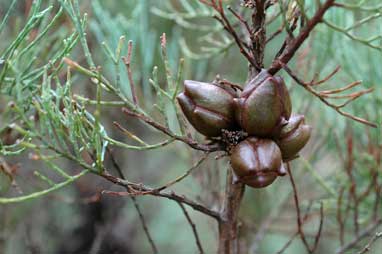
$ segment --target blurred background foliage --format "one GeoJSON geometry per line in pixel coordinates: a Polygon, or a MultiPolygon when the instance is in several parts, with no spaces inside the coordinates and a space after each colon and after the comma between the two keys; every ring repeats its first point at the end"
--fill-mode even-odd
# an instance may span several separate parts
{"type": "MultiPolygon", "coordinates": [[[[1,150],[0,197],[21,196],[47,189],[50,182],[44,176],[59,182],[61,170],[72,176],[82,171],[80,166],[62,157],[53,166],[50,159],[36,159],[29,134],[19,136],[26,127],[22,125],[16,134],[9,125],[19,122],[20,116],[13,112],[21,110],[24,116],[33,117],[34,107],[55,105],[46,117],[60,114],[60,104],[71,105],[71,93],[94,99],[97,95],[97,86],[88,77],[72,70],[69,86],[63,56],[67,57],[87,68],[101,66],[102,75],[114,84],[119,84],[119,92],[127,98],[131,98],[128,76],[122,61],[114,62],[112,56],[122,36],[126,38],[119,55],[127,55],[127,40],[133,40],[132,70],[139,100],[151,114],[160,119],[167,118],[171,129],[179,130],[173,108],[166,106],[164,115],[159,113],[153,105],[159,101],[151,83],[154,65],[158,68],[158,83],[162,88],[166,87],[166,73],[160,43],[162,32],[167,34],[167,55],[172,73],[178,73],[180,57],[184,59],[182,79],[212,81],[217,75],[242,85],[247,79],[248,66],[231,39],[211,16],[212,10],[192,0],[163,0],[78,1],[80,14],[66,5],[67,1],[22,1],[0,0],[0,124],[1,150]],[[78,32],[82,30],[86,33],[88,52],[78,32]],[[43,98],[37,103],[32,99],[37,97],[43,98]]],[[[335,89],[356,80],[363,80],[362,88],[374,88],[374,92],[361,97],[346,107],[346,111],[378,124],[378,128],[371,128],[343,117],[296,85],[285,73],[281,72],[290,90],[295,112],[304,113],[307,121],[313,128],[313,136],[299,159],[292,163],[303,211],[310,207],[306,228],[307,235],[313,235],[318,226],[320,203],[324,206],[324,228],[317,253],[334,253],[340,246],[338,211],[342,211],[348,219],[344,221],[344,243],[350,242],[359,233],[381,217],[382,91],[382,73],[380,65],[382,61],[382,7],[379,0],[359,1],[343,1],[353,9],[334,8],[325,16],[326,24],[319,25],[290,65],[307,81],[317,73],[323,78],[340,64],[342,70],[325,85],[323,89],[335,89]],[[365,194],[355,207],[350,189],[355,182],[357,195],[365,194]],[[355,23],[359,25],[346,32],[355,23]],[[357,225],[352,220],[357,215],[357,225]]],[[[151,249],[131,200],[124,197],[98,196],[101,190],[121,190],[94,174],[88,174],[66,187],[40,198],[13,204],[0,204],[0,253],[150,253],[151,249]]],[[[242,253],[277,253],[296,231],[295,210],[290,182],[285,176],[266,189],[247,189],[240,212],[242,221],[240,238],[250,247],[242,253]]],[[[174,143],[159,149],[143,151],[128,150],[116,146],[112,147],[116,159],[130,180],[153,186],[160,186],[183,172],[195,162],[199,154],[181,143],[174,143]]],[[[150,231],[160,253],[195,253],[197,250],[191,229],[178,204],[169,200],[142,195],[138,200],[150,231]]],[[[90,149],[102,149],[106,141],[92,131],[100,121],[110,137],[129,143],[130,139],[112,125],[117,121],[150,144],[162,141],[164,137],[134,119],[127,118],[118,107],[104,106],[100,115],[87,123],[79,123],[80,119],[65,119],[72,128],[67,133],[76,133],[76,127],[85,131],[84,138],[90,149]]],[[[225,171],[228,167],[226,158],[216,160],[212,156],[188,178],[173,187],[174,191],[193,197],[203,203],[218,207],[217,201],[223,192],[225,171]]],[[[197,227],[205,252],[210,253],[216,252],[217,228],[215,222],[192,209],[188,210],[197,227]]],[[[266,45],[265,66],[270,64],[284,39],[284,32],[266,45]]],[[[300,240],[296,239],[284,253],[305,253],[300,240]]],[[[85,104],[87,110],[74,109],[77,115],[90,119],[87,114],[97,112],[97,107],[85,104]]],[[[271,34],[281,26],[282,18],[276,18],[268,27],[267,34],[271,34]]],[[[313,13],[316,1],[304,1],[308,16],[313,13]]],[[[369,241],[368,236],[352,250],[360,250],[369,241]]],[[[62,129],[62,123],[51,120],[52,128],[62,129]]],[[[116,95],[105,93],[103,99],[115,100],[116,95]]],[[[279,11],[275,6],[269,9],[270,17],[279,11]]],[[[239,1],[226,1],[239,8],[239,1]]],[[[372,249],[377,250],[382,246],[380,240],[372,249]]],[[[111,167],[110,161],[105,160],[106,167],[111,167]]],[[[84,158],[80,161],[89,166],[84,158]]]]}

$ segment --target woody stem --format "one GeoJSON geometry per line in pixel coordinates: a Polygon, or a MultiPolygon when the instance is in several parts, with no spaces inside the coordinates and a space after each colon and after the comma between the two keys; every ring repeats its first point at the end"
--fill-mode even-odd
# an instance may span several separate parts
{"type": "Polygon", "coordinates": [[[239,210],[245,188],[244,184],[240,183],[234,183],[233,178],[233,173],[230,167],[227,171],[226,184],[226,188],[223,205],[222,209],[220,213],[221,220],[219,220],[219,239],[218,254],[236,254],[240,253],[238,234],[239,233],[238,216],[239,210]]]}

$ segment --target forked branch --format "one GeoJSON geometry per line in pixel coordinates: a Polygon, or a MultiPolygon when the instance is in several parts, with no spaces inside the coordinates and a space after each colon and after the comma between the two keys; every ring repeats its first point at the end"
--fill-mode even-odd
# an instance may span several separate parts
{"type": "Polygon", "coordinates": [[[305,82],[301,79],[285,64],[281,64],[282,67],[292,78],[294,80],[301,86],[309,92],[321,100],[323,103],[332,108],[340,114],[348,118],[375,128],[377,127],[377,124],[371,122],[365,119],[355,116],[343,111],[342,108],[351,102],[363,95],[372,92],[373,90],[372,88],[349,94],[345,95],[333,95],[350,89],[361,84],[361,82],[357,81],[338,89],[323,91],[319,92],[312,88],[314,87],[312,86],[322,84],[328,80],[333,76],[334,71],[327,77],[322,80],[318,81],[305,82]],[[346,99],[346,101],[341,104],[337,105],[327,100],[329,99],[346,99]]]}
{"type": "Polygon", "coordinates": [[[295,204],[296,208],[297,216],[297,221],[298,229],[297,231],[306,249],[309,253],[314,253],[318,246],[318,243],[321,235],[323,224],[323,207],[321,203],[320,212],[320,221],[318,230],[315,236],[315,239],[313,245],[311,247],[307,241],[305,234],[303,230],[303,221],[304,219],[302,218],[300,209],[299,200],[297,189],[290,167],[290,163],[287,163],[287,169],[290,180],[293,190],[295,204]]]}
{"type": "MultiPolygon", "coordinates": [[[[213,8],[219,15],[213,17],[220,22],[225,30],[234,38],[235,42],[239,48],[240,52],[257,71],[260,71],[261,68],[257,61],[253,55],[250,49],[251,49],[241,37],[238,34],[229,20],[226,15],[224,9],[223,5],[222,0],[199,0],[200,2],[209,6],[213,8]],[[249,50],[246,49],[249,48],[249,50]]],[[[247,23],[244,19],[231,8],[229,9],[233,14],[236,18],[238,18],[240,22],[244,24],[250,36],[252,36],[252,32],[247,23]]]]}
{"type": "Polygon", "coordinates": [[[209,208],[205,205],[197,202],[183,195],[176,194],[172,191],[164,192],[166,191],[157,192],[153,192],[153,188],[151,188],[142,184],[134,184],[132,187],[131,183],[120,178],[114,176],[106,172],[101,175],[101,176],[111,182],[115,184],[126,188],[127,187],[132,188],[136,191],[141,192],[146,192],[150,194],[148,195],[154,196],[161,197],[180,202],[187,205],[191,207],[195,210],[200,212],[217,220],[220,221],[220,213],[209,208]]]}
{"type": "Polygon", "coordinates": [[[197,150],[199,150],[207,152],[212,152],[222,150],[223,148],[221,145],[217,144],[201,144],[199,143],[195,140],[189,137],[176,135],[171,130],[165,126],[164,126],[152,119],[142,114],[133,111],[127,108],[123,108],[122,110],[127,116],[131,116],[140,120],[153,127],[163,133],[175,139],[185,143],[191,147],[197,150]]]}

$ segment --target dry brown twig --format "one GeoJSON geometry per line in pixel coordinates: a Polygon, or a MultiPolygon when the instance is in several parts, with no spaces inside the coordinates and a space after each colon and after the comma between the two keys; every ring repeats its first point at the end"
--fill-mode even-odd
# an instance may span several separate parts
{"type": "MultiPolygon", "coordinates": [[[[164,192],[166,191],[157,192],[153,192],[154,189],[145,185],[132,183],[126,180],[116,177],[106,171],[100,175],[107,180],[117,185],[124,187],[131,187],[134,191],[138,192],[147,192],[148,195],[166,198],[172,200],[183,203],[204,214],[214,218],[219,221],[221,218],[219,212],[213,210],[209,208],[205,205],[197,202],[183,195],[180,195],[172,191],[164,192]]],[[[116,195],[119,196],[119,192],[116,192],[116,195]]],[[[121,195],[124,196],[126,195],[121,195]]]]}
{"type": "Polygon", "coordinates": [[[291,76],[294,81],[316,97],[320,99],[323,103],[332,108],[340,114],[355,121],[362,123],[375,128],[377,127],[377,125],[365,119],[355,116],[343,111],[342,108],[351,102],[363,95],[371,92],[374,89],[368,89],[358,92],[339,97],[340,99],[344,98],[348,99],[344,103],[337,105],[327,100],[330,99],[339,99],[334,96],[329,95],[342,92],[361,84],[359,81],[350,84],[342,88],[326,91],[321,92],[314,90],[312,86],[322,84],[327,81],[331,77],[332,73],[327,77],[320,81],[310,82],[305,82],[301,79],[286,65],[281,63],[282,68],[287,72],[289,76],[291,76]]]}
{"type": "Polygon", "coordinates": [[[190,137],[175,135],[171,130],[165,126],[162,125],[156,121],[142,114],[133,111],[127,108],[122,108],[122,110],[127,116],[131,116],[140,120],[169,136],[175,139],[183,142],[195,149],[207,152],[211,152],[225,150],[223,146],[217,143],[207,144],[201,144],[195,140],[190,137]]]}
{"type": "Polygon", "coordinates": [[[319,227],[315,236],[315,238],[312,248],[307,241],[305,234],[303,230],[303,220],[304,220],[301,216],[300,206],[299,203],[299,199],[296,185],[290,168],[290,164],[288,162],[287,164],[287,169],[289,177],[292,187],[294,196],[295,206],[296,206],[297,220],[298,229],[297,231],[300,236],[300,238],[304,245],[308,253],[314,253],[318,246],[318,244],[321,234],[323,226],[323,216],[324,218],[323,210],[323,206],[321,202],[320,213],[320,220],[319,227]]]}
{"type": "MultiPolygon", "coordinates": [[[[165,184],[160,187],[154,188],[152,190],[148,191],[138,191],[133,189],[129,191],[125,192],[117,192],[105,190],[101,193],[106,194],[107,194],[119,196],[132,196],[149,195],[154,193],[158,193],[168,188],[181,181],[192,173],[192,171],[199,167],[207,158],[209,154],[207,153],[206,153],[190,168],[183,174],[179,176],[165,184]]],[[[129,184],[129,187],[132,188],[131,186],[139,186],[139,184],[131,184],[133,183],[129,184]]]]}
{"type": "Polygon", "coordinates": [[[289,41],[286,46],[281,55],[274,59],[271,65],[268,69],[268,73],[275,74],[285,65],[291,60],[296,52],[307,38],[308,38],[311,32],[315,27],[315,26],[321,22],[323,17],[328,10],[335,5],[335,0],[326,0],[315,13],[311,19],[307,21],[305,26],[301,30],[299,34],[294,38],[289,41]]]}
{"type": "Polygon", "coordinates": [[[130,85],[131,92],[133,100],[134,105],[138,105],[138,98],[136,93],[135,84],[133,78],[131,67],[131,59],[132,55],[133,43],[134,42],[130,41],[128,43],[128,50],[127,57],[122,57],[122,59],[126,67],[129,81],[130,85]]]}
{"type": "Polygon", "coordinates": [[[382,232],[376,232],[375,234],[370,240],[367,244],[362,250],[357,253],[359,254],[363,254],[371,250],[371,246],[380,238],[382,238],[382,232]]]}
{"type": "Polygon", "coordinates": [[[285,27],[285,26],[283,23],[280,27],[267,38],[266,43],[268,43],[278,36],[279,35],[281,34],[285,27]]]}
{"type": "Polygon", "coordinates": [[[227,8],[239,21],[245,28],[247,33],[250,35],[252,34],[252,30],[249,26],[248,22],[238,13],[230,6],[227,7],[227,8]]]}
{"type": "Polygon", "coordinates": [[[200,238],[198,233],[196,227],[195,223],[193,222],[191,218],[183,204],[180,202],[178,202],[178,203],[182,210],[187,220],[191,227],[195,238],[196,244],[198,248],[200,254],[204,254],[205,253],[201,244],[200,238]]]}
{"type": "MultiPolygon", "coordinates": [[[[248,48],[246,44],[240,37],[228,19],[225,13],[223,5],[222,0],[199,0],[200,2],[213,8],[219,15],[213,17],[220,22],[225,30],[234,38],[235,42],[239,49],[241,54],[245,57],[252,66],[258,71],[261,69],[257,61],[254,57],[251,51],[247,51],[246,48],[248,48]]],[[[252,31],[249,27],[247,22],[238,14],[231,8],[229,9],[240,22],[243,23],[247,30],[250,34],[251,37],[252,31]]],[[[251,47],[248,49],[251,50],[251,47]]]]}
{"type": "Polygon", "coordinates": [[[336,219],[339,225],[339,234],[340,246],[343,246],[344,244],[345,229],[345,225],[343,217],[342,208],[343,197],[345,189],[344,187],[341,187],[339,193],[337,200],[337,204],[336,219]]]}
{"type": "MultiPolygon", "coordinates": [[[[142,226],[146,236],[149,242],[152,249],[153,253],[158,253],[158,249],[150,233],[144,216],[142,212],[138,202],[134,196],[130,197],[137,212],[142,226]]],[[[111,159],[111,161],[118,174],[121,179],[126,179],[123,172],[121,168],[114,157],[114,154],[109,150],[111,149],[107,149],[111,159]]],[[[129,186],[125,186],[126,190],[129,192],[133,191],[134,193],[134,189],[129,186]]]]}
{"type": "MultiPolygon", "coordinates": [[[[293,241],[299,234],[298,230],[296,230],[296,231],[284,245],[280,250],[275,253],[277,254],[282,254],[290,245],[293,241]]],[[[304,217],[302,219],[302,223],[305,223],[308,219],[310,214],[309,213],[312,205],[311,202],[306,210],[304,217]]]]}
{"type": "Polygon", "coordinates": [[[379,227],[382,223],[382,219],[379,219],[375,221],[367,227],[357,236],[352,240],[340,248],[336,251],[337,254],[341,254],[345,253],[350,250],[356,247],[358,243],[364,239],[364,238],[368,236],[379,227]]]}
{"type": "MultiPolygon", "coordinates": [[[[371,192],[375,189],[375,199],[374,210],[379,208],[378,202],[380,194],[378,180],[378,164],[374,169],[373,165],[368,167],[371,180],[361,193],[359,190],[359,186],[355,179],[357,177],[356,172],[356,165],[355,165],[357,151],[354,150],[357,144],[353,144],[353,135],[350,128],[349,131],[345,134],[346,146],[346,159],[344,155],[343,163],[348,180],[348,184],[341,187],[337,202],[337,220],[340,230],[339,229],[340,245],[341,247],[338,251],[338,253],[344,253],[348,250],[355,248],[363,238],[367,236],[368,232],[375,229],[380,223],[380,219],[377,212],[373,211],[372,220],[377,224],[371,224],[365,231],[360,232],[359,214],[361,202],[368,197],[371,192]],[[353,216],[351,221],[355,232],[354,232],[357,237],[349,243],[345,244],[345,237],[346,227],[349,223],[346,222],[352,213],[353,216]],[[344,209],[344,202],[347,202],[344,209]],[[345,195],[348,199],[343,199],[345,195]]],[[[357,149],[364,151],[366,150],[375,157],[375,161],[378,161],[378,153],[373,155],[373,145],[369,135],[369,140],[366,148],[360,144],[357,149]]]]}

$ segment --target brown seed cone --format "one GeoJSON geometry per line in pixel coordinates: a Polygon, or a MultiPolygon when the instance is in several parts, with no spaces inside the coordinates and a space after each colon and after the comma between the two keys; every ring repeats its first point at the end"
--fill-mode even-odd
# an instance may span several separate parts
{"type": "Polygon", "coordinates": [[[299,151],[305,146],[308,141],[310,137],[311,131],[312,128],[308,125],[305,124],[305,119],[303,115],[292,115],[287,125],[282,128],[279,139],[276,141],[281,151],[282,155],[284,161],[289,161],[296,157],[299,151]]]}
{"type": "Polygon", "coordinates": [[[238,180],[254,188],[261,188],[269,185],[280,175],[285,175],[285,169],[283,166],[281,152],[279,148],[275,142],[269,139],[261,139],[253,137],[249,137],[237,145],[232,151],[230,158],[232,167],[238,180]]]}
{"type": "Polygon", "coordinates": [[[191,124],[197,131],[206,136],[213,137],[221,135],[221,130],[225,129],[229,130],[235,127],[233,100],[236,95],[235,91],[230,88],[224,88],[210,83],[206,83],[189,80],[184,81],[185,91],[177,96],[178,101],[181,108],[186,117],[191,124]]]}
{"type": "Polygon", "coordinates": [[[240,97],[235,99],[234,100],[236,119],[241,127],[250,135],[267,138],[278,136],[282,126],[286,124],[291,114],[292,108],[289,94],[282,77],[275,77],[269,74],[266,70],[262,70],[244,89],[240,97]]]}

